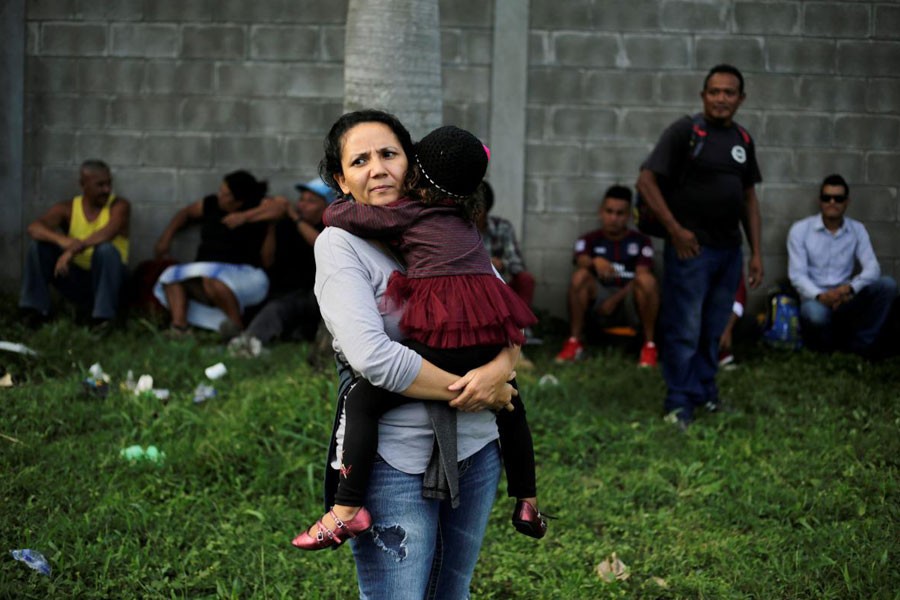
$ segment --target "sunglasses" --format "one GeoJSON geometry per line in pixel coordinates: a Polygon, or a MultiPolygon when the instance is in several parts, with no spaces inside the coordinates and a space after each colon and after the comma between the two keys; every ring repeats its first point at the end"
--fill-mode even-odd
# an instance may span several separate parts
{"type": "Polygon", "coordinates": [[[832,194],[826,194],[822,193],[824,194],[820,194],[820,201],[823,203],[828,203],[832,201],[840,204],[845,202],[847,199],[847,194],[840,194],[836,195],[832,194]]]}

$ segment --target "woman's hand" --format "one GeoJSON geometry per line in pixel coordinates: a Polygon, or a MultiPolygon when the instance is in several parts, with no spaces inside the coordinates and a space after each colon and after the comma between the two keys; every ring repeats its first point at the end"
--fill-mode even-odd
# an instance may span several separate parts
{"type": "Polygon", "coordinates": [[[450,391],[461,391],[460,395],[450,402],[450,406],[466,412],[474,412],[486,409],[498,410],[503,409],[512,410],[511,398],[518,395],[517,390],[510,385],[509,381],[513,380],[516,374],[514,368],[519,351],[519,347],[510,347],[500,352],[492,361],[481,367],[471,370],[448,387],[450,391]]]}
{"type": "Polygon", "coordinates": [[[511,411],[513,408],[511,403],[512,397],[517,396],[519,392],[508,382],[515,378],[515,372],[507,372],[505,379],[502,372],[493,367],[489,364],[470,371],[447,388],[453,391],[463,390],[459,396],[450,402],[450,406],[464,412],[475,412],[487,409],[494,410],[506,409],[511,411]]]}

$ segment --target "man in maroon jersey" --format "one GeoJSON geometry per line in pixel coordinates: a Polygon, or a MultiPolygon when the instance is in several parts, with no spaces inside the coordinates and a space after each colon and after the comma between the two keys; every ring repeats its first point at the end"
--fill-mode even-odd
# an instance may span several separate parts
{"type": "Polygon", "coordinates": [[[555,360],[559,363],[578,360],[583,354],[582,336],[586,319],[597,319],[600,327],[627,325],[643,332],[644,340],[638,365],[644,367],[656,367],[657,353],[654,341],[654,329],[660,302],[659,288],[653,272],[653,248],[648,237],[628,227],[628,221],[631,211],[632,191],[627,187],[615,185],[607,189],[599,210],[601,228],[586,234],[575,242],[573,261],[576,267],[568,291],[568,303],[570,319],[570,336],[555,360]]]}

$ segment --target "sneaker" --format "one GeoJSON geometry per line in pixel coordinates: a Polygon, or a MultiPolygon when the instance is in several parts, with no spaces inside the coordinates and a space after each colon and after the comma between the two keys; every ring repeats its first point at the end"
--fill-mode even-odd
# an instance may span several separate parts
{"type": "Polygon", "coordinates": [[[555,363],[573,362],[582,358],[584,353],[584,348],[580,341],[576,338],[570,337],[565,343],[561,351],[555,356],[555,363]]]}
{"type": "Polygon", "coordinates": [[[657,349],[654,342],[648,341],[643,346],[641,350],[638,366],[642,368],[655,368],[658,364],[657,349]]]}
{"type": "Polygon", "coordinates": [[[704,405],[704,408],[711,413],[720,413],[731,414],[735,412],[735,410],[730,403],[722,401],[721,399],[707,401],[704,405]]]}
{"type": "Polygon", "coordinates": [[[731,370],[737,367],[733,353],[729,350],[722,349],[719,354],[718,364],[721,369],[725,370],[731,370]]]}
{"type": "Polygon", "coordinates": [[[664,422],[676,426],[679,431],[683,432],[687,432],[692,420],[683,415],[683,411],[680,408],[669,413],[664,416],[664,422]]]}
{"type": "Polygon", "coordinates": [[[261,341],[257,338],[243,333],[232,338],[227,345],[227,350],[230,356],[234,357],[251,358],[257,358],[262,354],[263,348],[261,341]]]}

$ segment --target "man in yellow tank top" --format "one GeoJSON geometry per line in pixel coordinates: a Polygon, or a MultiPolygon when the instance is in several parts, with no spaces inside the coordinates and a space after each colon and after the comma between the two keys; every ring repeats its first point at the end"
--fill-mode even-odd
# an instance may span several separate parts
{"type": "Polygon", "coordinates": [[[130,203],[112,193],[112,178],[108,165],[99,160],[86,160],[80,167],[81,195],[56,204],[28,226],[27,233],[32,239],[28,249],[24,272],[20,305],[32,322],[39,323],[47,319],[51,307],[50,284],[82,311],[89,314],[94,324],[103,324],[115,318],[119,308],[121,288],[125,278],[125,266],[128,260],[130,203]]]}

